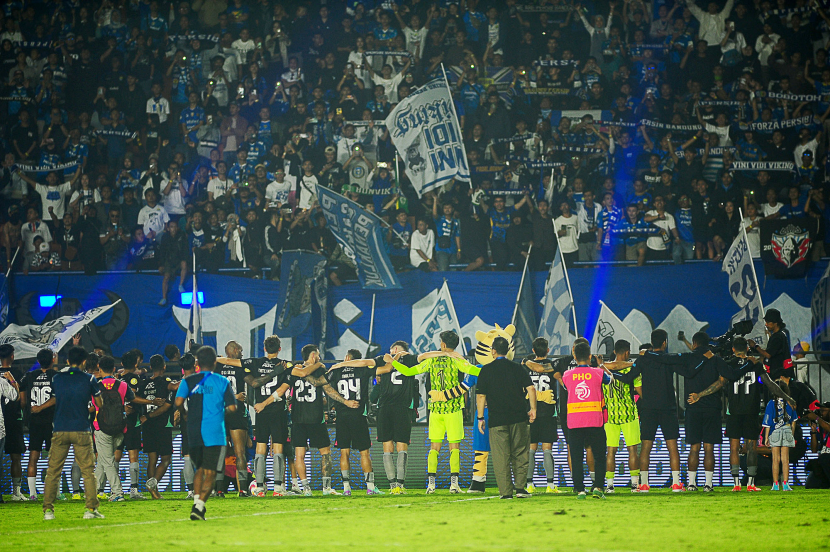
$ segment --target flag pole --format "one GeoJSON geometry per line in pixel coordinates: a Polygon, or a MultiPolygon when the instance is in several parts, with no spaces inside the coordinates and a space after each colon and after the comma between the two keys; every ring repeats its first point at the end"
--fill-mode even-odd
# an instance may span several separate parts
{"type": "Polygon", "coordinates": [[[740,218],[741,234],[747,249],[747,253],[749,256],[749,263],[752,269],[753,277],[755,281],[758,298],[761,309],[761,317],[765,316],[765,311],[761,295],[761,289],[758,280],[754,264],[754,260],[751,254],[751,251],[749,247],[748,238],[746,233],[746,229],[743,223],[743,215],[741,207],[738,208],[740,218]]]}
{"type": "Polygon", "coordinates": [[[376,295],[377,294],[373,293],[372,298],[372,303],[370,319],[370,325],[368,343],[366,352],[366,356],[368,357],[372,344],[374,324],[375,314],[375,307],[376,295]]]}
{"type": "Polygon", "coordinates": [[[20,250],[20,246],[18,246],[11,261],[7,270],[5,274],[5,277],[7,280],[11,272],[13,266],[16,260],[16,258],[20,250]]]}
{"type": "Polygon", "coordinates": [[[521,279],[516,301],[511,321],[515,328],[516,322],[516,318],[518,311],[519,304],[521,297],[523,286],[525,282],[530,255],[532,251],[533,244],[531,244],[528,250],[528,254],[525,260],[524,266],[521,279]]]}
{"type": "Polygon", "coordinates": [[[557,253],[560,255],[563,272],[571,301],[575,336],[580,338],[579,334],[574,300],[569,279],[568,271],[561,250],[561,246],[558,234],[554,224],[554,234],[557,244],[557,253]]]}

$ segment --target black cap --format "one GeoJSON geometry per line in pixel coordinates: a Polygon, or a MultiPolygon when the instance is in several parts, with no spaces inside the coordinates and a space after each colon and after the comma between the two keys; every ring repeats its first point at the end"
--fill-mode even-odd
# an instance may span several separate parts
{"type": "Polygon", "coordinates": [[[767,310],[763,318],[765,321],[774,323],[779,324],[783,324],[783,320],[780,313],[777,309],[772,308],[767,310]]]}

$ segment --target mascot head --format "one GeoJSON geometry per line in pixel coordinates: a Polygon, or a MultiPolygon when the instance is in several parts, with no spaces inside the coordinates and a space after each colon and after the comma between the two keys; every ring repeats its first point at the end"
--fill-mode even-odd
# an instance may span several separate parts
{"type": "Polygon", "coordinates": [[[497,337],[503,337],[509,342],[509,350],[507,356],[508,359],[512,360],[515,352],[515,346],[513,340],[513,336],[515,332],[515,327],[511,324],[502,329],[497,323],[494,328],[487,332],[477,331],[475,335],[478,342],[475,351],[475,356],[476,360],[480,365],[484,365],[494,361],[491,352],[492,341],[497,337]]]}

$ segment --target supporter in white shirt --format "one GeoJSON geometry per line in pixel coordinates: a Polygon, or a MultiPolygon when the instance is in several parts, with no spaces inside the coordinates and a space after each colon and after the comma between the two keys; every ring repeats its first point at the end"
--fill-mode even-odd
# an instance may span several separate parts
{"type": "Polygon", "coordinates": [[[157,114],[159,117],[159,123],[162,124],[166,122],[170,113],[170,105],[168,100],[161,95],[161,85],[158,83],[154,83],[151,88],[152,92],[152,97],[149,98],[146,103],[146,114],[157,114]]]}
{"type": "Polygon", "coordinates": [[[77,170],[71,180],[58,185],[58,171],[49,172],[46,177],[46,186],[37,182],[22,171],[18,171],[21,178],[30,185],[41,198],[41,205],[42,209],[41,218],[45,220],[51,220],[50,208],[58,220],[62,219],[65,212],[66,199],[71,195],[73,186],[81,174],[81,170],[77,170]]]}
{"type": "Polygon", "coordinates": [[[186,203],[186,198],[191,195],[193,185],[182,179],[178,169],[172,169],[173,174],[171,174],[169,179],[162,180],[161,189],[164,200],[164,208],[169,217],[185,215],[186,211],[185,207],[186,203]]]}
{"type": "Polygon", "coordinates": [[[760,258],[761,241],[760,240],[760,225],[763,217],[759,216],[757,208],[755,203],[748,203],[746,210],[746,215],[743,219],[742,223],[746,231],[748,246],[752,258],[760,258]]]}
{"type": "Polygon", "coordinates": [[[434,255],[435,237],[433,230],[429,229],[426,219],[419,219],[417,223],[417,231],[413,232],[411,236],[410,247],[410,259],[411,265],[424,271],[437,271],[437,265],[433,259],[434,255]]]}
{"type": "Polygon", "coordinates": [[[40,218],[35,208],[29,207],[26,212],[26,222],[22,224],[20,229],[21,241],[24,247],[24,254],[34,252],[34,246],[33,241],[35,236],[41,236],[45,243],[52,243],[52,238],[51,233],[48,227],[40,218]]]}
{"type": "Polygon", "coordinates": [[[242,29],[240,32],[240,37],[232,43],[232,47],[236,50],[238,65],[246,65],[247,63],[248,53],[256,49],[256,44],[250,37],[249,29],[242,29]]]}
{"type": "Polygon", "coordinates": [[[761,205],[761,213],[763,217],[768,218],[772,217],[778,214],[783,205],[778,199],[776,191],[772,188],[769,188],[766,193],[767,203],[761,205]]]}
{"type": "Polygon", "coordinates": [[[397,89],[403,79],[404,75],[409,68],[412,60],[408,58],[401,71],[393,75],[393,69],[391,65],[384,65],[381,70],[381,74],[376,74],[368,64],[368,62],[364,62],[375,85],[379,85],[384,87],[384,92],[387,97],[389,102],[393,104],[398,102],[398,96],[397,89]]]}
{"type": "Polygon", "coordinates": [[[151,240],[159,239],[164,230],[166,224],[170,219],[167,213],[163,207],[157,203],[158,198],[154,189],[150,188],[144,191],[145,199],[147,203],[139,212],[137,221],[138,225],[142,226],[146,237],[151,240]]]}
{"type": "Polygon", "coordinates": [[[572,214],[568,201],[562,201],[560,205],[561,216],[557,217],[554,221],[554,227],[559,239],[559,246],[561,250],[564,262],[569,265],[578,259],[578,240],[579,234],[578,221],[578,217],[572,214]]]}
{"type": "Polygon", "coordinates": [[[647,252],[652,258],[659,259],[668,259],[668,243],[664,239],[664,234],[671,240],[679,239],[679,235],[677,231],[674,216],[664,211],[665,205],[664,197],[658,196],[654,199],[654,209],[646,212],[644,220],[661,229],[664,233],[649,236],[646,242],[647,252]]]}
{"type": "Polygon", "coordinates": [[[219,161],[216,165],[217,175],[209,180],[207,188],[208,196],[211,201],[225,195],[231,190],[234,185],[234,181],[227,177],[227,164],[223,161],[219,161]]]}
{"type": "Polygon", "coordinates": [[[290,175],[286,176],[283,168],[277,168],[275,171],[275,180],[268,184],[265,191],[265,198],[269,201],[276,201],[283,205],[289,203],[289,198],[291,194],[295,189],[296,185],[296,177],[290,175]]]}

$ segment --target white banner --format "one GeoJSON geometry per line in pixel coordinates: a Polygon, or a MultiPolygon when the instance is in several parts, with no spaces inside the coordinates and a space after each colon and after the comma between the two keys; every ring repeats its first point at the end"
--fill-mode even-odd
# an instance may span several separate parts
{"type": "Polygon", "coordinates": [[[404,161],[404,169],[419,197],[425,193],[454,179],[469,182],[470,176],[464,146],[450,91],[444,79],[436,79],[416,90],[399,103],[386,119],[385,123],[393,143],[404,161]]]}
{"type": "Polygon", "coordinates": [[[600,301],[601,309],[596,325],[591,345],[593,353],[608,356],[614,353],[614,345],[617,340],[627,340],[630,344],[630,351],[632,356],[638,354],[641,342],[634,334],[607,306],[604,302],[600,301]]]}
{"type": "Polygon", "coordinates": [[[750,252],[743,232],[737,236],[723,260],[722,271],[728,273],[728,290],[733,299],[741,309],[732,319],[733,324],[740,321],[749,319],[754,322],[753,331],[745,337],[762,341],[764,336],[763,313],[763,307],[750,252]]]}
{"type": "Polygon", "coordinates": [[[0,345],[9,344],[14,346],[15,359],[34,358],[40,350],[47,349],[57,352],[76,334],[84,327],[117,304],[120,300],[107,306],[97,307],[74,315],[64,316],[40,325],[32,325],[20,326],[16,324],[10,324],[0,335],[0,345]]]}

